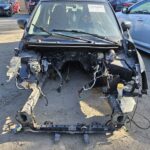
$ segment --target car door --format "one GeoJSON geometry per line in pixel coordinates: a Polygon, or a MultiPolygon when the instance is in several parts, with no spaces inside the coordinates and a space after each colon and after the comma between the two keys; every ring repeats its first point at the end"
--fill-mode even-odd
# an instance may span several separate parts
{"type": "Polygon", "coordinates": [[[116,14],[119,20],[120,24],[121,22],[126,20],[131,22],[132,24],[130,31],[130,32],[135,43],[137,48],[141,49],[142,50],[146,51],[150,53],[150,0],[146,0],[142,1],[129,8],[127,12],[126,10],[116,14]]]}
{"type": "Polygon", "coordinates": [[[144,48],[144,47],[146,48],[150,48],[150,0],[146,0],[141,2],[136,5],[135,5],[129,9],[129,13],[127,14],[128,16],[128,20],[132,22],[132,27],[130,31],[131,34],[133,39],[134,39],[134,41],[136,45],[144,48]]]}

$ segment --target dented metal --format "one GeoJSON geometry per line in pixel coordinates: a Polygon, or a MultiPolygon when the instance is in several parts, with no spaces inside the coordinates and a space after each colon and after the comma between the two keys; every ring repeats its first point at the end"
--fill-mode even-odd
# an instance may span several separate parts
{"type": "Polygon", "coordinates": [[[10,81],[10,80],[18,75],[18,71],[21,66],[21,58],[19,57],[14,56],[14,58],[13,56],[11,60],[10,61],[10,65],[6,68],[8,68],[7,74],[6,74],[8,78],[7,82],[8,81],[10,81]]]}

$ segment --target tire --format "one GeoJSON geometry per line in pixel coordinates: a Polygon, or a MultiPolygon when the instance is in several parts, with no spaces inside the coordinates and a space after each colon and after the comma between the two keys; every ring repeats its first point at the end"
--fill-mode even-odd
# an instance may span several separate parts
{"type": "Polygon", "coordinates": [[[6,14],[8,16],[6,17],[11,17],[13,14],[12,10],[9,9],[6,14]]]}

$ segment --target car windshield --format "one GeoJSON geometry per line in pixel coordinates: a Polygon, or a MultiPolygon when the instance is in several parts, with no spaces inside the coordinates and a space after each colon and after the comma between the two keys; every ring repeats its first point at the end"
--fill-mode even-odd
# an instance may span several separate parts
{"type": "Polygon", "coordinates": [[[150,14],[150,0],[146,1],[142,1],[136,5],[133,6],[130,11],[130,14],[150,14]]]}
{"type": "MultiPolygon", "coordinates": [[[[88,33],[106,37],[110,39],[113,38],[111,39],[121,40],[122,38],[118,25],[110,7],[107,4],[103,3],[82,2],[76,2],[41,2],[38,7],[34,15],[29,27],[28,34],[33,35],[43,35],[48,34],[42,30],[39,30],[41,29],[36,27],[40,27],[45,29],[45,30],[49,32],[53,32],[59,30],[64,30],[60,32],[64,32],[66,30],[70,30],[87,32],[88,33]]],[[[77,34],[79,37],[79,32],[71,32],[67,32],[64,34],[72,34],[76,36],[77,34]]]]}
{"type": "Polygon", "coordinates": [[[0,0],[0,4],[7,4],[8,2],[8,0],[0,0]]]}

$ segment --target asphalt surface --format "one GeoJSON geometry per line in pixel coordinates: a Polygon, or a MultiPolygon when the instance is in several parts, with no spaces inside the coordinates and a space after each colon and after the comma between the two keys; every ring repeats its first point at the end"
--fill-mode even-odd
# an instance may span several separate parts
{"type": "MultiPolygon", "coordinates": [[[[129,132],[125,132],[123,129],[114,133],[112,137],[106,139],[106,137],[102,135],[90,135],[90,144],[86,146],[83,142],[83,136],[69,135],[70,136],[65,135],[62,137],[60,143],[54,144],[52,139],[52,135],[46,134],[24,133],[14,134],[10,132],[4,132],[7,127],[7,121],[15,122],[15,115],[18,110],[22,107],[25,101],[29,94],[28,92],[21,91],[16,89],[14,81],[7,83],[6,80],[7,80],[6,73],[7,69],[6,67],[9,63],[9,61],[13,55],[13,49],[18,46],[18,43],[23,33],[23,30],[20,30],[17,25],[16,20],[23,17],[28,18],[28,15],[16,15],[11,18],[4,17],[0,18],[0,150],[31,150],[35,149],[40,150],[75,150],[125,150],[129,149],[132,150],[150,150],[150,129],[146,130],[142,130],[138,128],[132,124],[129,128],[129,132]]],[[[78,104],[74,102],[68,102],[64,101],[59,103],[58,99],[56,102],[50,102],[51,107],[49,107],[52,111],[53,117],[57,122],[68,121],[67,119],[71,119],[72,122],[75,117],[80,118],[76,111],[74,107],[78,104]],[[68,109],[65,113],[63,107],[65,107],[64,103],[65,103],[68,109]],[[54,111],[56,107],[62,111],[54,111]],[[58,113],[62,115],[63,116],[59,116],[58,113]]],[[[150,119],[150,101],[149,96],[144,96],[138,100],[139,102],[136,114],[134,120],[143,127],[148,125],[148,123],[141,115],[141,114],[145,116],[150,119]]],[[[150,56],[142,52],[142,56],[144,60],[147,72],[148,80],[150,86],[150,56]]],[[[40,109],[45,107],[43,107],[43,103],[44,102],[40,101],[40,106],[39,110],[43,113],[44,112],[40,109]]],[[[150,94],[150,90],[148,90],[148,94],[150,94]]],[[[40,118],[43,116],[39,115],[38,117],[40,118]]],[[[48,114],[44,114],[45,116],[48,114]]],[[[89,109],[89,107],[86,108],[89,109]]]]}
{"type": "Polygon", "coordinates": [[[20,18],[26,18],[26,19],[30,16],[28,15],[15,15],[12,17],[0,17],[0,34],[7,33],[5,32],[10,32],[14,30],[17,30],[18,28],[18,26],[16,24],[16,20],[20,18]]]}

